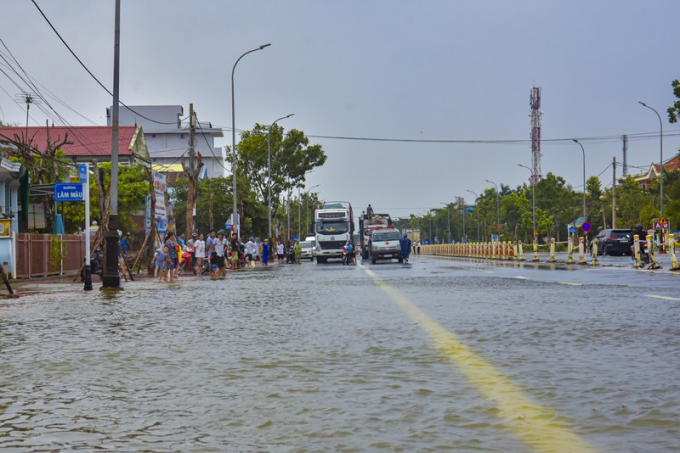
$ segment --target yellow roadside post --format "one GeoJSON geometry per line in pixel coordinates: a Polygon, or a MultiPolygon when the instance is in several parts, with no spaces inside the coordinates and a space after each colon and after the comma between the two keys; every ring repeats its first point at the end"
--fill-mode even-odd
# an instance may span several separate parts
{"type": "Polygon", "coordinates": [[[556,261],[555,248],[555,238],[551,238],[550,241],[549,257],[548,262],[551,263],[555,263],[556,261]]]}
{"type": "Polygon", "coordinates": [[[512,242],[512,259],[516,261],[519,259],[518,245],[516,240],[513,244],[512,242]]]}
{"type": "Polygon", "coordinates": [[[669,234],[668,237],[669,247],[669,251],[671,258],[671,265],[670,270],[675,271],[680,270],[680,266],[677,259],[675,251],[676,242],[675,238],[675,234],[669,234]]]}
{"type": "Polygon", "coordinates": [[[585,252],[584,239],[583,237],[579,237],[579,243],[578,247],[579,253],[579,257],[578,264],[587,264],[587,262],[585,258],[585,252]]]}
{"type": "Polygon", "coordinates": [[[635,260],[634,267],[636,268],[640,268],[644,267],[643,263],[641,262],[640,255],[640,242],[639,244],[640,239],[638,235],[633,235],[634,241],[634,256],[635,260]]]}
{"type": "Polygon", "coordinates": [[[521,261],[525,261],[523,250],[523,244],[521,240],[519,241],[518,242],[518,248],[519,252],[518,260],[521,261]]]}
{"type": "Polygon", "coordinates": [[[598,240],[599,239],[595,238],[593,239],[592,252],[591,250],[592,255],[592,259],[590,265],[595,266],[599,265],[597,258],[598,254],[598,240]]]}
{"type": "Polygon", "coordinates": [[[573,257],[573,240],[575,236],[574,234],[573,236],[568,238],[568,252],[565,264],[573,264],[576,262],[575,261],[573,257]]]}
{"type": "Polygon", "coordinates": [[[650,260],[650,264],[648,267],[649,270],[659,269],[662,267],[656,260],[654,256],[653,247],[654,243],[653,242],[653,236],[651,235],[647,235],[646,239],[647,243],[648,253],[650,260]]]}
{"type": "Polygon", "coordinates": [[[537,238],[534,238],[533,241],[533,257],[532,262],[537,262],[539,261],[538,252],[538,242],[537,238]]]}

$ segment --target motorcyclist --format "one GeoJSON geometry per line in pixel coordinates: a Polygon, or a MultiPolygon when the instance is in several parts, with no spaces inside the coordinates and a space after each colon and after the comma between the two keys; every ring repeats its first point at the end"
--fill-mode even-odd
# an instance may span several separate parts
{"type": "MultiPolygon", "coordinates": [[[[644,230],[642,224],[638,223],[640,224],[637,224],[634,231],[633,232],[633,236],[638,235],[640,241],[646,241],[647,232],[644,230]]],[[[631,243],[635,242],[634,241],[634,237],[631,237],[631,243]]]]}

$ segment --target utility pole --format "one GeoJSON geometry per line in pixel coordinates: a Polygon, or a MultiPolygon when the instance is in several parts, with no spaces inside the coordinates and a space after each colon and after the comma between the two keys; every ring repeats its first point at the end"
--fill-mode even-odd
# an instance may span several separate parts
{"type": "Polygon", "coordinates": [[[188,241],[194,231],[194,216],[195,204],[198,193],[198,176],[203,165],[200,154],[197,155],[195,149],[195,129],[196,117],[192,103],[190,104],[189,127],[190,131],[189,138],[189,165],[187,168],[184,156],[182,156],[181,162],[188,185],[186,209],[186,216],[185,235],[188,241]]]}
{"type": "Polygon", "coordinates": [[[613,171],[612,194],[612,228],[615,229],[617,228],[617,224],[616,201],[616,156],[613,159],[613,171]]]}
{"type": "Polygon", "coordinates": [[[299,185],[298,188],[298,236],[300,241],[302,241],[301,218],[301,190],[299,185]]]}
{"type": "Polygon", "coordinates": [[[120,280],[118,259],[119,247],[118,222],[118,146],[119,124],[119,81],[120,41],[120,0],[115,0],[114,61],[112,115],[112,141],[110,191],[109,217],[106,235],[105,260],[102,278],[102,288],[109,289],[120,289],[120,280]]]}

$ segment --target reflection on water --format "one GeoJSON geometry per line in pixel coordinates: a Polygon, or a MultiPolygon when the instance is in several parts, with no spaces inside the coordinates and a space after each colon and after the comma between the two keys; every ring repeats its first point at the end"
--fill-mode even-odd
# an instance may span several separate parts
{"type": "MultiPolygon", "coordinates": [[[[231,275],[226,281],[184,279],[174,286],[145,281],[127,285],[125,290],[110,298],[101,293],[59,292],[29,296],[0,307],[0,449],[23,451],[51,449],[90,450],[99,447],[114,450],[178,451],[285,451],[386,450],[527,451],[527,447],[504,426],[493,403],[483,399],[474,387],[430,345],[428,337],[356,267],[304,265],[231,275]]],[[[537,401],[555,408],[556,414],[584,438],[606,451],[677,451],[680,447],[680,346],[678,304],[643,299],[629,290],[610,298],[609,290],[590,286],[574,287],[497,277],[416,263],[409,268],[395,264],[373,268],[388,282],[504,372],[537,401]]]]}

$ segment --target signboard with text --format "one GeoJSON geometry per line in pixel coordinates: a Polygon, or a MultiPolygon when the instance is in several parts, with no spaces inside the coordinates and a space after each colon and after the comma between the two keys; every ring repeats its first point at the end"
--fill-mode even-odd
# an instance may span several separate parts
{"type": "Polygon", "coordinates": [[[167,215],[165,207],[165,195],[167,188],[166,176],[167,175],[153,171],[154,186],[155,206],[155,210],[154,217],[158,220],[167,220],[167,215]]]}
{"type": "Polygon", "coordinates": [[[65,202],[84,201],[83,183],[58,183],[54,185],[55,201],[58,202],[65,202]]]}

